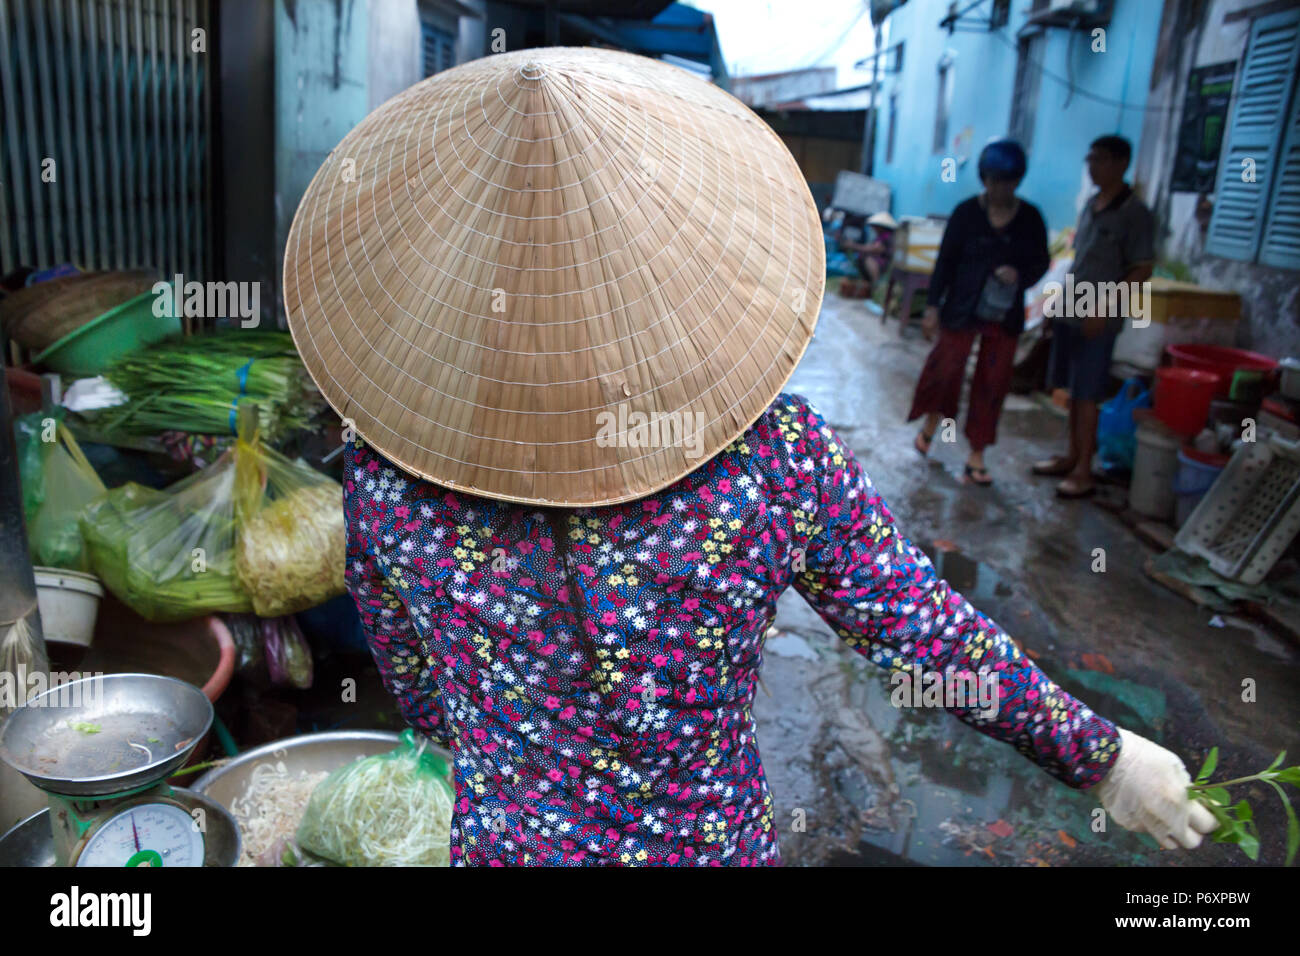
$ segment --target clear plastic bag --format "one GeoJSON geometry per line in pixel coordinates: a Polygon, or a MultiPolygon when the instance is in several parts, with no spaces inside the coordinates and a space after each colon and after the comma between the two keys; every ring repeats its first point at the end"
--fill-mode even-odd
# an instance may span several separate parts
{"type": "Polygon", "coordinates": [[[80,516],[87,506],[104,495],[107,489],[83,454],[67,427],[60,423],[56,427],[56,441],[49,444],[41,467],[42,500],[28,524],[29,546],[34,564],[83,572],[91,570],[91,563],[79,525],[80,516]]]}
{"type": "Polygon", "coordinates": [[[276,618],[261,618],[260,625],[264,655],[271,683],[278,686],[292,686],[302,690],[312,686],[314,668],[310,647],[292,615],[276,618]]]}
{"type": "Polygon", "coordinates": [[[150,621],[178,620],[216,612],[255,612],[262,617],[277,617],[313,606],[344,591],[345,534],[340,485],[263,445],[257,437],[255,413],[239,419],[240,436],[235,445],[207,467],[161,492],[132,483],[113,490],[88,508],[80,522],[95,570],[117,597],[150,621]]]}
{"type": "Polygon", "coordinates": [[[95,572],[118,598],[142,616],[153,621],[176,621],[217,612],[249,612],[253,605],[235,570],[234,537],[235,461],[231,451],[207,467],[160,492],[132,482],[112,490],[85,510],[80,523],[95,572]]]}
{"type": "Polygon", "coordinates": [[[342,865],[361,866],[449,866],[451,814],[455,795],[446,761],[431,749],[428,741],[409,728],[401,734],[401,744],[392,751],[360,760],[337,769],[315,788],[296,833],[297,843],[307,852],[342,865]]]}
{"type": "Polygon", "coordinates": [[[53,443],[43,439],[53,435],[47,431],[55,426],[62,416],[61,407],[52,413],[36,412],[14,418],[14,431],[22,492],[25,525],[30,526],[44,498],[44,483],[43,479],[44,461],[53,443]]]}
{"type": "Polygon", "coordinates": [[[241,582],[250,595],[255,613],[264,617],[282,616],[310,608],[344,592],[346,541],[341,486],[303,463],[291,460],[251,437],[241,436],[234,449],[237,463],[236,529],[236,567],[241,582]]]}

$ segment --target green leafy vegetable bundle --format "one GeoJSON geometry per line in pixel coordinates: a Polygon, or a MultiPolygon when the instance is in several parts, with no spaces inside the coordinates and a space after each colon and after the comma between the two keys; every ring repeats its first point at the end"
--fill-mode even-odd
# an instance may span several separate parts
{"type": "Polygon", "coordinates": [[[98,414],[96,424],[108,434],[139,435],[174,430],[200,434],[235,434],[239,406],[252,401],[259,408],[261,434],[273,442],[294,429],[306,427],[324,404],[299,359],[290,336],[284,332],[232,331],[173,339],[129,355],[115,363],[105,377],[129,397],[127,402],[98,414]]]}
{"type": "Polygon", "coordinates": [[[1233,805],[1227,788],[1261,781],[1276,791],[1288,818],[1286,866],[1291,866],[1300,848],[1300,822],[1282,783],[1300,787],[1300,766],[1283,767],[1287,751],[1282,751],[1266,769],[1255,774],[1216,783],[1208,782],[1218,763],[1218,747],[1213,747],[1188,791],[1208,808],[1220,825],[1212,836],[1213,842],[1237,844],[1251,860],[1258,860],[1260,847],[1259,834],[1249,802],[1243,799],[1233,805]]]}

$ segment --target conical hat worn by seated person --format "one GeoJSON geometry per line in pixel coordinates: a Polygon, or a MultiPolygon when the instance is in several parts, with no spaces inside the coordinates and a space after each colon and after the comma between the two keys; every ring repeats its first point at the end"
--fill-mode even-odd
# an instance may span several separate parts
{"type": "Polygon", "coordinates": [[[289,325],[306,367],[327,401],[363,439],[407,471],[447,487],[517,503],[575,506],[610,504],[652,495],[697,468],[743,433],[779,393],[811,339],[824,288],[824,243],[815,205],[793,157],[772,129],[731,95],[675,66],[628,54],[587,48],[550,48],[490,56],[435,75],[380,106],[345,137],[318,171],[299,205],[287,242],[282,282],[289,325]]]}

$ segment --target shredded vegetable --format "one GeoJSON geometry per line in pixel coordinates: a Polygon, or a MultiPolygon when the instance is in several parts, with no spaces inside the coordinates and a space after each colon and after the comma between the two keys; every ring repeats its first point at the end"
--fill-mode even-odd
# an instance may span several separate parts
{"type": "Polygon", "coordinates": [[[363,759],[333,772],[312,795],[297,832],[298,843],[304,850],[341,864],[355,866],[448,866],[452,800],[445,762],[429,750],[424,737],[417,744],[411,730],[403,733],[403,743],[394,751],[363,759]]]}
{"type": "MultiPolygon", "coordinates": [[[[299,472],[318,482],[299,486],[255,512],[244,521],[236,537],[236,567],[241,581],[251,596],[254,609],[261,617],[275,617],[310,608],[344,591],[345,533],[340,487],[302,468],[299,472]]],[[[280,474],[292,475],[286,467],[280,474]]]]}
{"type": "Polygon", "coordinates": [[[241,796],[231,801],[230,810],[239,827],[242,844],[239,866],[273,865],[269,858],[278,855],[272,852],[292,839],[315,788],[328,776],[327,772],[300,772],[295,776],[289,773],[283,762],[257,764],[252,770],[248,784],[241,796]]]}

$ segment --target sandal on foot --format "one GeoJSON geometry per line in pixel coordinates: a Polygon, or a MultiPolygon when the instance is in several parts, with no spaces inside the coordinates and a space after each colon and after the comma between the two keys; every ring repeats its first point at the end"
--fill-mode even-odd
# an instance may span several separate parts
{"type": "Polygon", "coordinates": [[[1050,459],[1034,463],[1031,469],[1031,473],[1037,476],[1060,477],[1066,476],[1074,470],[1075,464],[1064,456],[1057,456],[1050,459]]]}
{"type": "Polygon", "coordinates": [[[1077,499],[1089,497],[1095,493],[1097,487],[1091,483],[1084,485],[1072,478],[1068,478],[1058,484],[1056,488],[1056,496],[1067,499],[1077,499]]]}
{"type": "Polygon", "coordinates": [[[934,436],[933,432],[927,435],[922,429],[918,433],[914,442],[915,449],[923,456],[927,456],[932,444],[934,436]]]}
{"type": "Polygon", "coordinates": [[[974,468],[968,464],[964,466],[964,481],[980,486],[990,486],[993,482],[986,467],[974,468]]]}

